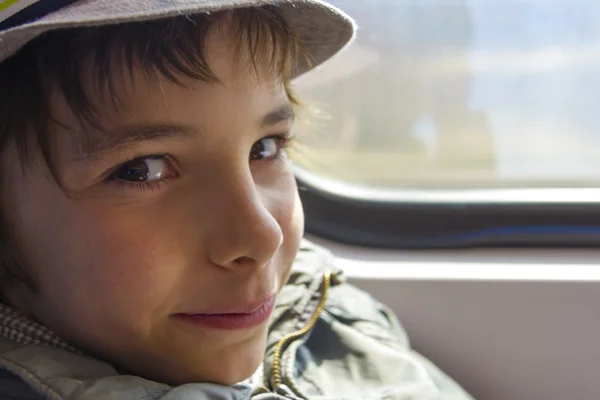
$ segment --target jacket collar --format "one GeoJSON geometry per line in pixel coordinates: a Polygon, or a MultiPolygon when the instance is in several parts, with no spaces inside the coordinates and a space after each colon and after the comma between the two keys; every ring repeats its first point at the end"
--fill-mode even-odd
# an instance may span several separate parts
{"type": "Polygon", "coordinates": [[[46,327],[26,317],[18,311],[7,305],[0,303],[0,338],[4,338],[23,345],[36,345],[53,348],[61,349],[76,353],[82,353],[74,347],[63,340],[56,334],[46,327]]]}

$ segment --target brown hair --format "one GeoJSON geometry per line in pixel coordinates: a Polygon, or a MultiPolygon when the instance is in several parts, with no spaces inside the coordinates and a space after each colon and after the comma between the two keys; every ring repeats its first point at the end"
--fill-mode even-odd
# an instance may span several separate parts
{"type": "MultiPolygon", "coordinates": [[[[181,85],[180,76],[206,81],[219,80],[208,65],[204,49],[207,36],[216,24],[225,21],[233,27],[237,37],[238,50],[248,57],[249,65],[256,68],[258,59],[262,65],[267,61],[268,67],[282,78],[291,101],[296,102],[289,85],[294,60],[302,51],[294,33],[276,6],[265,6],[189,16],[184,15],[166,19],[122,24],[57,30],[47,33],[31,42],[15,55],[0,64],[0,155],[11,144],[15,144],[23,167],[28,163],[32,143],[38,146],[50,173],[58,185],[65,189],[53,161],[50,139],[53,126],[62,124],[51,113],[50,94],[57,93],[63,96],[69,106],[81,121],[98,126],[100,121],[89,92],[90,82],[84,83],[84,70],[91,61],[94,93],[108,93],[104,100],[118,106],[114,80],[110,78],[115,68],[121,68],[132,77],[134,69],[142,69],[150,79],[159,75],[181,85]]],[[[0,213],[0,284],[12,279],[23,283],[35,291],[36,286],[24,267],[19,268],[18,256],[3,216],[6,210],[0,213]]]]}

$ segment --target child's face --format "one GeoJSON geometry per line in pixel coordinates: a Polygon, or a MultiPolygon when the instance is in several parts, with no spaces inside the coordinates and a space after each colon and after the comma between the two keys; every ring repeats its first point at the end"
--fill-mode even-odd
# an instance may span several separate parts
{"type": "Polygon", "coordinates": [[[239,311],[278,292],[287,279],[302,236],[303,218],[294,178],[284,154],[278,154],[278,140],[267,137],[289,132],[293,123],[287,110],[289,103],[282,82],[266,73],[241,73],[227,30],[211,36],[206,50],[210,65],[222,83],[195,82],[184,78],[188,89],[163,79],[144,79],[142,71],[134,77],[135,84],[117,78],[123,104],[118,104],[118,113],[108,106],[100,112],[107,132],[86,132],[87,139],[77,131],[81,127],[60,96],[52,102],[59,120],[74,129],[57,128],[54,159],[66,186],[75,195],[71,199],[48,177],[42,157],[35,155],[32,163],[22,171],[14,148],[5,157],[8,221],[31,273],[38,279],[40,292],[36,295],[14,288],[7,292],[13,303],[73,343],[124,368],[128,372],[171,383],[208,380],[228,385],[244,379],[253,373],[263,358],[268,322],[237,329],[224,329],[194,323],[178,314],[206,314],[239,311]],[[121,166],[124,162],[144,156],[155,156],[121,166]],[[132,134],[126,142],[118,142],[119,137],[132,134]]]}

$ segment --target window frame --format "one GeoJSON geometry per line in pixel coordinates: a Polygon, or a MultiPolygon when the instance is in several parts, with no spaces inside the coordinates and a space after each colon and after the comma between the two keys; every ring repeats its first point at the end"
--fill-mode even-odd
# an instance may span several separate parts
{"type": "Polygon", "coordinates": [[[438,249],[476,247],[596,247],[600,245],[600,188],[534,188],[430,190],[381,190],[362,187],[318,176],[298,166],[293,167],[305,213],[305,229],[307,233],[326,239],[346,244],[378,248],[403,249],[438,249]]]}

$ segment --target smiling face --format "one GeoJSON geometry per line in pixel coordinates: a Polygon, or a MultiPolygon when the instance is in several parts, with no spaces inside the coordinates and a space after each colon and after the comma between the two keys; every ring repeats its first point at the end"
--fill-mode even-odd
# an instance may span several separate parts
{"type": "Polygon", "coordinates": [[[52,135],[53,160],[70,197],[50,178],[43,157],[35,151],[23,169],[14,145],[4,155],[5,188],[4,206],[12,211],[5,216],[31,275],[38,281],[38,294],[17,287],[5,293],[12,303],[74,344],[135,374],[172,384],[203,381],[232,384],[250,376],[263,359],[272,298],[286,282],[302,236],[303,218],[295,181],[283,148],[288,140],[293,121],[288,95],[281,79],[259,63],[256,69],[246,69],[234,42],[232,28],[214,29],[207,39],[206,57],[219,82],[205,82],[183,77],[181,86],[159,75],[151,78],[141,70],[119,81],[117,107],[96,105],[103,128],[97,131],[77,118],[59,93],[52,99],[53,113],[61,122],[52,135]]]}

